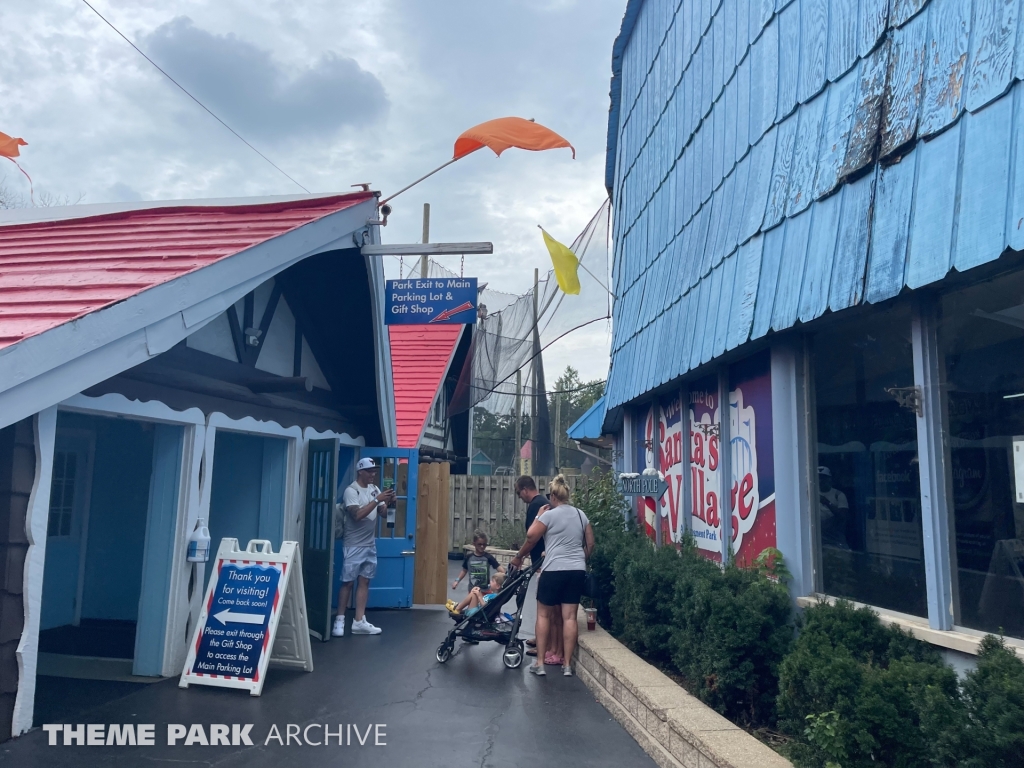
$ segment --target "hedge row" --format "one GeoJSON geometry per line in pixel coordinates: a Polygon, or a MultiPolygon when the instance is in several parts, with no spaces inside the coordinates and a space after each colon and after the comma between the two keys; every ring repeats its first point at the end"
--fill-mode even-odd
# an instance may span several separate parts
{"type": "Polygon", "coordinates": [[[975,668],[961,680],[932,647],[895,627],[883,626],[874,612],[845,603],[816,605],[798,617],[792,609],[781,561],[771,556],[752,569],[722,568],[701,556],[692,542],[659,549],[631,526],[623,527],[622,502],[610,478],[575,499],[594,524],[597,546],[590,563],[603,597],[595,601],[600,623],[635,652],[679,680],[687,690],[736,723],[751,730],[767,729],[788,737],[781,749],[799,768],[835,768],[964,766],[968,768],[1024,768],[1024,663],[995,636],[985,637],[975,668]]]}

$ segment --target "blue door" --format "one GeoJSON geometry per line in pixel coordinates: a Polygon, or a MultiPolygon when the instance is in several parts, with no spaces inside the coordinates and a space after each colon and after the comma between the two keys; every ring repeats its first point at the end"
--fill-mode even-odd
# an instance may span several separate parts
{"type": "Polygon", "coordinates": [[[82,432],[58,431],[55,443],[49,507],[40,629],[44,630],[65,625],[78,625],[81,612],[81,552],[86,535],[93,450],[92,440],[82,432]]]}
{"type": "Polygon", "coordinates": [[[371,457],[380,467],[380,487],[384,490],[395,487],[397,496],[396,506],[377,518],[377,553],[378,563],[376,577],[371,581],[368,604],[372,608],[399,608],[412,606],[416,521],[416,491],[418,483],[418,449],[386,448],[359,448],[359,458],[371,457]]]}

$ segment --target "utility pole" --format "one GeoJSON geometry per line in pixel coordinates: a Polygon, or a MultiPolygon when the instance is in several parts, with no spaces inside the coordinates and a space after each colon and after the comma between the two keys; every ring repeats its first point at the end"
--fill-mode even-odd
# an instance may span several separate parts
{"type": "Polygon", "coordinates": [[[554,470],[557,475],[560,471],[561,448],[560,429],[560,420],[561,402],[562,396],[560,391],[555,394],[555,404],[554,445],[555,465],[554,470]]]}
{"type": "Polygon", "coordinates": [[[521,370],[516,370],[516,377],[515,423],[515,440],[514,455],[513,459],[517,476],[523,474],[520,454],[522,435],[522,425],[521,421],[522,415],[522,389],[521,370]]]}
{"type": "Polygon", "coordinates": [[[538,303],[539,269],[535,267],[533,298],[533,323],[534,355],[531,368],[533,396],[531,400],[531,470],[536,470],[538,465],[537,428],[537,416],[539,412],[539,403],[538,398],[542,395],[538,391],[539,387],[538,366],[539,346],[536,342],[539,333],[538,322],[538,303]]]}
{"type": "MultiPolygon", "coordinates": [[[[424,203],[423,208],[422,241],[425,244],[429,242],[430,207],[430,203],[424,203]]],[[[422,255],[420,259],[420,278],[424,279],[428,277],[428,256],[422,255]]]]}

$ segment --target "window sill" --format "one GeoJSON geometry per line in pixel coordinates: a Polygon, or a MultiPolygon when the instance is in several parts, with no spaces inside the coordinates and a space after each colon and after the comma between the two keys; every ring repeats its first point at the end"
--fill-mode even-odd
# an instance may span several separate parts
{"type": "MultiPolygon", "coordinates": [[[[936,630],[931,628],[925,619],[856,602],[850,601],[856,607],[867,607],[879,615],[880,620],[887,625],[895,625],[911,633],[917,638],[936,646],[972,655],[979,654],[981,642],[987,633],[958,627],[950,631],[936,630]]],[[[823,601],[834,604],[838,599],[820,593],[812,596],[799,597],[795,600],[799,606],[806,608],[823,601]]],[[[1013,638],[1004,638],[1007,646],[1015,651],[1018,656],[1024,659],[1024,641],[1013,638]]]]}

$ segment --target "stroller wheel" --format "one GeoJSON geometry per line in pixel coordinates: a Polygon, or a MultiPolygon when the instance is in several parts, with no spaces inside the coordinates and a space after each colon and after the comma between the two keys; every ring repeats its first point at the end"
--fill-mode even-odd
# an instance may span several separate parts
{"type": "Polygon", "coordinates": [[[524,644],[522,640],[517,640],[512,644],[507,646],[503,654],[502,659],[504,666],[509,669],[515,669],[520,667],[524,658],[524,644]]]}
{"type": "Polygon", "coordinates": [[[436,652],[436,657],[437,661],[443,664],[451,658],[452,648],[446,641],[439,646],[436,652]]]}

